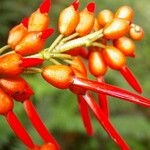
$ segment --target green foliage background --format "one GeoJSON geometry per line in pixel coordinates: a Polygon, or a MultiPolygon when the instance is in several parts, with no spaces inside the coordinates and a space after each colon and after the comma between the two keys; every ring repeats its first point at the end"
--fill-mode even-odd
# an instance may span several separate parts
{"type": "MultiPolygon", "coordinates": [[[[38,111],[46,125],[56,138],[61,145],[63,150],[117,150],[118,148],[96,121],[93,116],[93,123],[95,131],[94,137],[88,137],[85,132],[78,111],[76,97],[68,91],[64,91],[54,88],[41,79],[40,75],[26,75],[25,77],[35,91],[35,95],[32,99],[37,108],[38,111]]],[[[111,9],[115,12],[118,7],[122,5],[129,5],[135,10],[135,17],[134,22],[142,26],[145,31],[145,39],[141,42],[137,43],[136,58],[133,60],[129,58],[127,63],[138,79],[143,88],[143,96],[150,98],[150,54],[149,56],[150,50],[150,27],[149,29],[150,21],[149,17],[150,15],[150,0],[144,0],[140,1],[136,0],[95,0],[97,7],[97,13],[101,10],[106,8],[111,9]]],[[[138,150],[150,150],[150,109],[109,97],[109,104],[111,112],[111,120],[116,128],[131,147],[131,149],[138,150]]],[[[0,0],[0,46],[6,44],[9,29],[20,22],[22,18],[27,16],[38,7],[42,0],[0,0]]],[[[0,150],[25,150],[26,148],[16,137],[12,132],[5,121],[4,117],[0,117],[0,150]]],[[[51,27],[56,28],[56,33],[51,37],[47,43],[47,47],[51,43],[58,34],[57,31],[57,21],[60,11],[71,3],[73,1],[52,0],[52,8],[50,13],[51,19],[51,27]]],[[[15,103],[15,112],[33,138],[36,143],[41,144],[43,143],[29,122],[24,112],[22,105],[18,103],[15,103]]],[[[107,82],[129,90],[133,91],[118,72],[110,70],[105,78],[107,82]]],[[[81,4],[80,8],[84,8],[86,4],[90,0],[81,0],[81,4]]]]}

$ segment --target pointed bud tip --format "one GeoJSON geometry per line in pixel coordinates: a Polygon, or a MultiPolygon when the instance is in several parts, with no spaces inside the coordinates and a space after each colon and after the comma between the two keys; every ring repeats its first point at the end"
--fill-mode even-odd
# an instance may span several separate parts
{"type": "Polygon", "coordinates": [[[39,8],[41,13],[48,13],[50,9],[51,4],[51,0],[45,0],[40,6],[39,8]]]}
{"type": "Polygon", "coordinates": [[[46,39],[53,34],[54,30],[53,28],[49,28],[51,29],[47,29],[43,31],[42,32],[41,38],[44,39],[46,39]]]}
{"type": "Polygon", "coordinates": [[[36,66],[41,64],[45,61],[43,59],[37,58],[22,58],[21,68],[22,66],[24,68],[36,66]]]}
{"type": "Polygon", "coordinates": [[[95,3],[96,2],[91,2],[86,6],[88,7],[86,7],[88,11],[93,13],[95,10],[95,6],[96,8],[95,3]]]}
{"type": "Polygon", "coordinates": [[[135,58],[136,54],[135,56],[135,53],[133,53],[129,56],[135,58]]]}
{"type": "Polygon", "coordinates": [[[34,92],[31,88],[27,87],[29,88],[26,88],[26,93],[27,97],[29,97],[34,94],[34,92]]]}
{"type": "Polygon", "coordinates": [[[75,0],[72,4],[72,6],[73,6],[75,10],[77,10],[79,6],[79,0],[75,0]]]}
{"type": "Polygon", "coordinates": [[[24,26],[24,27],[28,28],[28,24],[29,18],[24,18],[21,22],[24,26]]]}

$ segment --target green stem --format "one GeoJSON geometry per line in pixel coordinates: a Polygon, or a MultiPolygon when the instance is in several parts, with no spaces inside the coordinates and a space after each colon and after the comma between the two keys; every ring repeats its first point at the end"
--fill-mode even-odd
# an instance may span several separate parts
{"type": "Polygon", "coordinates": [[[4,52],[6,50],[10,48],[10,45],[6,45],[1,48],[0,49],[0,54],[4,52]]]}
{"type": "Polygon", "coordinates": [[[28,68],[25,70],[25,73],[41,73],[42,71],[40,68],[32,67],[28,68]]]}
{"type": "Polygon", "coordinates": [[[61,63],[60,63],[56,60],[52,58],[50,58],[49,61],[56,65],[61,65],[61,63]]]}
{"type": "Polygon", "coordinates": [[[62,43],[62,44],[68,41],[73,39],[79,35],[78,33],[75,33],[63,39],[60,43],[62,43]]]}
{"type": "Polygon", "coordinates": [[[92,46],[103,48],[106,48],[106,45],[102,44],[103,43],[94,42],[93,41],[92,46]]]}
{"type": "Polygon", "coordinates": [[[61,53],[77,47],[85,46],[87,47],[91,46],[92,43],[98,39],[102,37],[103,37],[103,33],[102,35],[103,30],[100,30],[98,31],[83,37],[72,40],[62,45],[58,45],[57,47],[54,47],[56,48],[52,51],[56,53],[61,53]]]}
{"type": "Polygon", "coordinates": [[[48,50],[46,51],[51,52],[55,47],[61,40],[64,36],[65,35],[60,34],[52,44],[48,49],[48,50]]]}

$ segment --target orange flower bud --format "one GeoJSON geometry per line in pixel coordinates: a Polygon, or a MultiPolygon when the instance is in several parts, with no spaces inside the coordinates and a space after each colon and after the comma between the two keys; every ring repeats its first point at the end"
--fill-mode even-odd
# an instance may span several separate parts
{"type": "Polygon", "coordinates": [[[114,14],[112,13],[113,12],[107,9],[104,9],[106,10],[101,10],[103,11],[99,12],[98,16],[98,20],[99,24],[103,27],[108,23],[112,21],[114,17],[114,14]]]}
{"type": "MultiPolygon", "coordinates": [[[[68,7],[63,10],[62,11],[60,14],[58,22],[58,28],[60,33],[66,36],[70,35],[71,34],[75,31],[75,29],[78,24],[80,19],[79,16],[79,12],[75,9],[74,5],[72,5],[68,7]]],[[[78,4],[79,6],[79,3],[78,4]]]]}
{"type": "Polygon", "coordinates": [[[28,31],[42,31],[48,28],[50,21],[50,17],[49,19],[48,13],[42,13],[41,14],[40,9],[36,10],[30,17],[29,20],[28,31]]]}
{"type": "Polygon", "coordinates": [[[81,58],[80,57],[76,57],[72,60],[73,64],[72,62],[71,67],[73,70],[74,71],[76,71],[86,76],[87,76],[87,71],[85,66],[81,58]]]}
{"type": "Polygon", "coordinates": [[[24,70],[23,67],[20,66],[22,62],[22,56],[18,54],[14,53],[9,53],[11,54],[7,54],[0,56],[0,76],[13,76],[21,74],[24,70]]]}
{"type": "Polygon", "coordinates": [[[124,19],[130,22],[132,21],[134,16],[134,12],[132,8],[129,6],[123,6],[121,7],[117,10],[115,14],[115,18],[119,18],[124,19]]]}
{"type": "Polygon", "coordinates": [[[46,39],[47,38],[52,34],[54,30],[52,29],[48,29],[43,31],[42,32],[36,31],[29,32],[22,40],[15,48],[16,53],[18,53],[24,56],[27,55],[35,54],[36,53],[40,51],[44,46],[46,39]]]}
{"type": "MultiPolygon", "coordinates": [[[[73,62],[75,63],[71,64],[71,67],[76,77],[81,78],[87,78],[87,71],[85,66],[82,60],[83,59],[78,58],[80,57],[75,57],[73,60],[73,62]]],[[[74,85],[70,85],[69,89],[74,93],[80,95],[81,95],[85,94],[86,90],[80,87],[74,85]]]]}
{"type": "Polygon", "coordinates": [[[93,14],[94,10],[93,7],[95,7],[95,4],[94,3],[90,3],[86,6],[88,7],[86,8],[82,11],[80,13],[80,19],[79,23],[76,28],[76,32],[79,33],[79,36],[84,36],[88,34],[92,31],[94,25],[94,21],[95,17],[94,16],[94,12],[93,14]],[[91,7],[92,5],[92,9],[91,11],[91,7]]]}
{"type": "Polygon", "coordinates": [[[107,66],[103,58],[102,54],[98,51],[92,51],[89,56],[89,60],[88,67],[89,65],[89,70],[91,73],[93,75],[97,77],[99,76],[103,76],[106,72],[107,70],[107,66]]]}
{"type": "Polygon", "coordinates": [[[41,150],[57,150],[54,144],[50,143],[47,143],[43,145],[40,149],[41,150]]]}
{"type": "Polygon", "coordinates": [[[20,23],[20,24],[11,29],[9,33],[8,40],[8,45],[10,45],[12,49],[14,49],[16,45],[20,42],[27,33],[28,32],[27,29],[23,24],[24,23],[20,23]]]}
{"type": "Polygon", "coordinates": [[[105,38],[108,39],[112,40],[117,39],[123,36],[129,32],[129,22],[125,20],[117,18],[114,19],[109,23],[105,26],[103,33],[105,38]]]}
{"type": "Polygon", "coordinates": [[[42,31],[48,28],[50,21],[50,17],[49,19],[48,14],[51,4],[51,0],[44,0],[42,4],[40,5],[39,9],[38,9],[33,13],[31,15],[29,19],[28,31],[42,31]]]}
{"type": "Polygon", "coordinates": [[[11,96],[16,100],[19,101],[23,101],[30,98],[30,96],[34,94],[34,93],[31,89],[27,82],[22,78],[17,76],[18,77],[10,77],[4,78],[0,78],[0,86],[5,92],[11,96]]]}
{"type": "Polygon", "coordinates": [[[144,35],[144,31],[142,27],[136,25],[136,26],[132,28],[131,26],[129,33],[129,34],[132,39],[138,41],[143,39],[144,35]]]}
{"type": "Polygon", "coordinates": [[[14,100],[10,97],[0,88],[0,114],[3,115],[7,114],[8,112],[12,110],[14,105],[13,101],[14,100]]]}
{"type": "Polygon", "coordinates": [[[129,56],[134,57],[135,56],[134,52],[135,54],[135,47],[136,47],[134,42],[129,38],[124,36],[125,37],[122,37],[114,41],[114,46],[118,48],[120,50],[127,56],[129,56]]]}
{"type": "Polygon", "coordinates": [[[40,146],[35,145],[35,147],[31,149],[32,148],[26,149],[29,150],[40,150],[40,146]]]}
{"type": "Polygon", "coordinates": [[[118,49],[112,46],[108,46],[104,49],[103,54],[103,56],[106,63],[110,68],[118,70],[122,68],[125,64],[126,62],[126,58],[124,54],[118,49]]]}
{"type": "Polygon", "coordinates": [[[99,23],[97,18],[95,18],[94,22],[93,31],[97,31],[101,29],[101,25],[99,23]]]}
{"type": "Polygon", "coordinates": [[[52,66],[47,66],[42,69],[42,75],[44,79],[52,85],[57,88],[64,89],[68,88],[72,83],[73,81],[73,76],[74,74],[72,70],[69,66],[61,65],[52,65],[54,66],[50,65],[52,66]]]}

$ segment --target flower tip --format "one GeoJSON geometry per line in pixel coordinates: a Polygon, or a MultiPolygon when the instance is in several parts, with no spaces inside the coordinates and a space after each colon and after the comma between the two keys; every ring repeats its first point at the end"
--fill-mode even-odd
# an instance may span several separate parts
{"type": "Polygon", "coordinates": [[[24,68],[36,66],[41,64],[45,61],[43,59],[39,58],[22,58],[21,68],[22,66],[24,68]]]}
{"type": "Polygon", "coordinates": [[[42,33],[41,37],[42,39],[46,39],[53,34],[54,30],[55,29],[51,28],[49,29],[43,30],[42,33]]]}
{"type": "Polygon", "coordinates": [[[90,2],[87,6],[88,7],[86,7],[88,11],[93,13],[95,11],[95,7],[96,7],[94,2],[90,2]]]}
{"type": "Polygon", "coordinates": [[[28,24],[29,18],[25,18],[20,22],[22,23],[24,27],[28,28],[28,24]]]}
{"type": "Polygon", "coordinates": [[[40,6],[39,8],[41,13],[48,13],[50,9],[51,4],[51,0],[45,0],[40,6]]]}
{"type": "Polygon", "coordinates": [[[30,97],[30,96],[34,94],[34,92],[31,88],[27,87],[29,88],[26,88],[26,95],[29,99],[30,97]]]}
{"type": "Polygon", "coordinates": [[[79,6],[79,0],[75,0],[72,4],[72,6],[73,6],[75,10],[77,10],[79,6]]]}
{"type": "Polygon", "coordinates": [[[135,58],[135,53],[133,53],[129,56],[135,58]]]}

